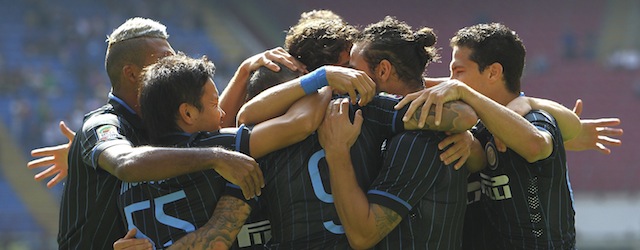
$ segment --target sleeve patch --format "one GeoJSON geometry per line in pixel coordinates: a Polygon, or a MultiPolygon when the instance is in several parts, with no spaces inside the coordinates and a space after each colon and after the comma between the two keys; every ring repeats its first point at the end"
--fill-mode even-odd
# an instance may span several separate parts
{"type": "Polygon", "coordinates": [[[96,130],[98,141],[106,141],[112,139],[118,138],[119,137],[119,133],[117,127],[113,125],[104,125],[96,129],[96,130]]]}

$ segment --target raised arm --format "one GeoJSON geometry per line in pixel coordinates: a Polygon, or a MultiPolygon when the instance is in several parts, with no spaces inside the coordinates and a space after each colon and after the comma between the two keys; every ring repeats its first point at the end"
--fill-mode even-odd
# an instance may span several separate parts
{"type": "Polygon", "coordinates": [[[245,100],[248,80],[252,73],[262,66],[276,72],[281,69],[275,62],[279,63],[294,71],[300,70],[301,72],[306,73],[305,66],[298,61],[282,48],[278,47],[255,55],[243,61],[236,71],[229,83],[220,96],[219,106],[227,113],[222,123],[224,127],[233,127],[236,123],[235,119],[240,107],[244,104],[245,100]]]}
{"type": "Polygon", "coordinates": [[[254,124],[282,115],[290,107],[292,103],[306,95],[314,93],[319,89],[327,85],[332,87],[333,91],[340,93],[348,93],[354,103],[359,94],[360,99],[359,101],[360,105],[364,105],[373,99],[375,92],[375,83],[364,72],[348,68],[333,66],[323,66],[304,76],[281,84],[268,89],[264,91],[245,104],[240,110],[238,117],[238,122],[246,124],[254,124]]]}
{"type": "Polygon", "coordinates": [[[331,87],[325,87],[317,93],[305,96],[293,104],[284,115],[257,124],[252,130],[250,140],[250,151],[252,157],[259,158],[269,153],[285,147],[303,140],[317,130],[324,117],[326,108],[331,98],[331,87]]]}

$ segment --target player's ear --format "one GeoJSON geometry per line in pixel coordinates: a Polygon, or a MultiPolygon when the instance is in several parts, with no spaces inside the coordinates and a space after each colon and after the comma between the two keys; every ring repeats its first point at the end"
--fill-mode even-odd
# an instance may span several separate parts
{"type": "Polygon", "coordinates": [[[194,123],[198,113],[194,112],[195,107],[187,103],[182,103],[179,107],[178,111],[179,113],[179,118],[186,124],[190,125],[194,123]]]}
{"type": "Polygon", "coordinates": [[[389,60],[383,59],[378,65],[375,70],[375,73],[378,78],[384,81],[386,81],[391,75],[393,66],[392,65],[389,60]]]}
{"type": "Polygon", "coordinates": [[[138,79],[138,74],[140,70],[135,65],[131,64],[126,64],[128,65],[124,65],[122,69],[122,75],[123,79],[127,81],[129,83],[137,83],[138,79]]]}
{"type": "Polygon", "coordinates": [[[487,67],[485,70],[488,70],[489,75],[489,79],[493,81],[501,81],[503,78],[503,67],[500,63],[496,62],[487,67]]]}

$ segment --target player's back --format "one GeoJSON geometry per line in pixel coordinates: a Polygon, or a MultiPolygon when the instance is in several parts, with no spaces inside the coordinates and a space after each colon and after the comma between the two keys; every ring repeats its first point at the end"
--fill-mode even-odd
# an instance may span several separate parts
{"type": "Polygon", "coordinates": [[[121,181],[97,165],[98,158],[101,152],[110,146],[120,144],[133,145],[133,146],[145,144],[147,139],[146,134],[142,128],[140,119],[136,114],[129,112],[130,108],[125,106],[117,97],[110,95],[108,104],[85,115],[82,128],[76,135],[70,148],[68,176],[64,186],[60,212],[60,226],[58,236],[59,249],[95,249],[111,247],[114,242],[126,233],[126,229],[119,215],[116,202],[121,181]]]}
{"type": "MultiPolygon", "coordinates": [[[[344,249],[349,247],[348,243],[334,206],[330,187],[328,166],[324,157],[324,152],[318,140],[317,134],[313,134],[303,141],[281,150],[274,152],[258,160],[264,172],[266,186],[262,195],[267,201],[272,223],[272,241],[269,245],[273,248],[290,249],[344,249]]],[[[398,99],[385,99],[377,96],[373,102],[363,108],[364,121],[360,135],[351,149],[352,160],[355,166],[360,166],[354,169],[360,186],[364,189],[368,187],[372,179],[376,176],[382,161],[380,150],[382,142],[391,135],[400,122],[401,116],[393,108],[398,99]]]]}
{"type": "Polygon", "coordinates": [[[376,249],[459,249],[461,245],[463,221],[467,203],[466,197],[467,191],[467,178],[469,171],[465,168],[457,170],[441,161],[438,145],[446,136],[443,132],[423,131],[406,131],[395,136],[387,142],[382,170],[370,188],[368,195],[369,200],[393,210],[402,216],[402,220],[393,231],[388,234],[376,247],[376,249]]]}
{"type": "MultiPolygon", "coordinates": [[[[219,199],[228,191],[227,181],[215,171],[211,169],[154,182],[128,183],[122,183],[119,205],[129,228],[139,228],[135,238],[148,238],[157,250],[169,246],[188,233],[193,231],[207,223],[211,217],[219,199]]],[[[181,133],[163,137],[161,145],[181,147],[206,147],[219,146],[248,153],[248,129],[240,129],[224,129],[220,132],[210,133],[204,132],[196,133],[192,135],[181,133]],[[237,140],[237,138],[246,138],[247,140],[237,140]]],[[[256,247],[261,248],[262,242],[253,242],[249,241],[235,242],[233,248],[246,247],[256,247]]],[[[251,216],[246,223],[251,224],[256,222],[259,218],[251,216]]],[[[261,221],[265,220],[261,225],[268,226],[268,222],[263,216],[261,221]]]]}

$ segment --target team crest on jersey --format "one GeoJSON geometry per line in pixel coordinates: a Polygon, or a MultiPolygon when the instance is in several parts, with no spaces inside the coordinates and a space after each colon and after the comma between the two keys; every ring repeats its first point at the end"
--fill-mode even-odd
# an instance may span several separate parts
{"type": "Polygon", "coordinates": [[[485,149],[487,160],[489,167],[491,170],[495,170],[497,168],[498,162],[497,150],[495,146],[492,142],[490,142],[486,144],[485,149]]]}
{"type": "Polygon", "coordinates": [[[117,128],[113,125],[103,125],[96,130],[98,141],[103,141],[115,138],[117,138],[119,134],[117,128]]]}

